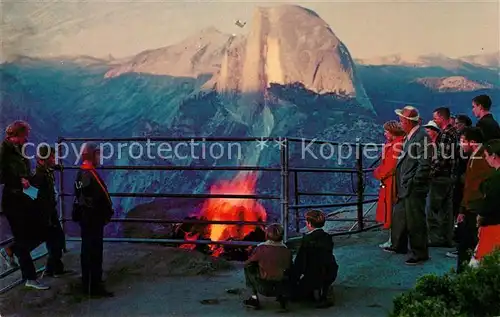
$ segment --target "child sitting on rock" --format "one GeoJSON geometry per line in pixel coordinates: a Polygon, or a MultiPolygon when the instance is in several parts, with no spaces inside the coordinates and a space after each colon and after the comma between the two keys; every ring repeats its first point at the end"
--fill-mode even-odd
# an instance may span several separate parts
{"type": "Polygon", "coordinates": [[[252,296],[248,299],[244,301],[245,306],[257,309],[260,308],[260,304],[258,294],[265,296],[276,296],[280,304],[282,309],[286,309],[289,288],[287,271],[289,270],[292,264],[292,255],[290,251],[283,242],[284,231],[282,226],[278,224],[272,224],[266,228],[266,237],[267,241],[257,246],[253,253],[245,263],[245,274],[246,284],[252,291],[252,296]]]}
{"type": "Polygon", "coordinates": [[[308,232],[303,238],[292,269],[293,277],[294,299],[299,300],[312,300],[316,303],[317,308],[325,308],[331,306],[327,299],[329,289],[337,277],[338,267],[333,251],[334,244],[331,236],[322,229],[326,220],[325,214],[319,210],[310,210],[305,215],[308,232]]]}

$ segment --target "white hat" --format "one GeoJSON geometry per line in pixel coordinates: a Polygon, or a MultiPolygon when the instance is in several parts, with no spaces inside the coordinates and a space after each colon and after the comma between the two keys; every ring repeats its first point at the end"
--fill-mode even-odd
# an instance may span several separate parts
{"type": "Polygon", "coordinates": [[[415,107],[407,105],[402,109],[396,109],[395,112],[398,116],[405,118],[412,121],[417,121],[418,123],[419,119],[420,119],[418,110],[415,107]]]}
{"type": "Polygon", "coordinates": [[[424,124],[424,128],[428,128],[436,130],[438,132],[442,131],[441,130],[438,125],[437,125],[435,121],[431,120],[425,125],[424,124]]]}

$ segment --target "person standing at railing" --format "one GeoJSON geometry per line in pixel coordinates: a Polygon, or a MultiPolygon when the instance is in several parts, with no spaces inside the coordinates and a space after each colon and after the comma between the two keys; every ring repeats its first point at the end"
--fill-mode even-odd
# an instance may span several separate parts
{"type": "Polygon", "coordinates": [[[46,226],[46,244],[48,252],[48,258],[44,275],[54,277],[56,277],[72,272],[64,269],[62,259],[63,251],[65,244],[65,235],[58,218],[57,207],[57,197],[55,187],[54,168],[56,167],[55,156],[55,150],[47,146],[43,146],[38,149],[36,172],[32,179],[32,185],[39,189],[38,196],[35,202],[37,210],[42,214],[45,228],[46,226]]]}
{"type": "Polygon", "coordinates": [[[441,107],[434,110],[433,115],[433,121],[437,123],[441,130],[436,140],[436,152],[432,159],[430,177],[429,201],[427,219],[429,234],[429,247],[442,247],[449,248],[453,247],[453,229],[454,225],[453,208],[453,199],[454,185],[456,181],[457,164],[460,151],[459,144],[460,135],[454,126],[454,122],[450,118],[450,110],[446,107],[441,107]]]}
{"type": "Polygon", "coordinates": [[[419,123],[420,119],[418,110],[410,105],[403,108],[395,110],[400,119],[401,125],[407,134],[405,138],[402,152],[397,163],[396,176],[397,201],[394,207],[391,231],[391,240],[392,246],[383,249],[388,252],[406,254],[409,244],[411,253],[406,262],[407,265],[414,265],[429,260],[427,241],[427,230],[425,210],[429,185],[430,159],[430,142],[429,137],[419,123]]]}
{"type": "Polygon", "coordinates": [[[40,282],[37,278],[35,266],[31,257],[31,250],[38,246],[41,242],[36,214],[33,208],[33,202],[29,196],[25,195],[22,189],[27,189],[31,186],[29,180],[31,176],[31,168],[29,160],[23,154],[22,147],[27,141],[30,131],[30,126],[25,121],[15,121],[6,128],[6,137],[0,146],[0,181],[4,186],[2,197],[2,210],[8,221],[14,238],[13,251],[19,261],[23,280],[26,280],[26,287],[42,290],[47,290],[49,287],[40,282]]]}
{"type": "Polygon", "coordinates": [[[478,212],[478,204],[483,200],[483,196],[480,190],[480,184],[485,180],[491,176],[494,170],[485,159],[484,138],[481,129],[474,127],[467,128],[461,138],[461,146],[464,152],[470,156],[465,173],[464,188],[464,192],[460,210],[456,220],[455,231],[455,239],[457,242],[457,272],[462,272],[464,267],[470,259],[471,255],[477,244],[478,229],[476,225],[476,219],[478,212]]]}
{"type": "MultiPolygon", "coordinates": [[[[376,221],[384,224],[384,229],[391,229],[392,209],[396,199],[395,175],[397,160],[402,149],[402,144],[404,137],[406,134],[399,123],[393,120],[387,122],[383,125],[384,131],[384,135],[387,141],[383,148],[381,164],[374,170],[374,177],[381,182],[376,213],[376,221]]],[[[380,245],[381,248],[390,247],[391,243],[390,234],[387,242],[380,245]]]]}
{"type": "Polygon", "coordinates": [[[500,249],[500,160],[500,139],[495,139],[488,141],[485,145],[485,158],[488,163],[495,171],[485,181],[481,183],[480,188],[483,198],[478,207],[477,225],[479,233],[478,238],[479,240],[473,257],[471,261],[471,265],[476,265],[485,256],[491,253],[496,249],[500,249]]]}
{"type": "Polygon", "coordinates": [[[86,143],[82,152],[82,156],[83,162],[80,169],[77,174],[74,186],[75,196],[75,200],[73,206],[72,219],[80,224],[82,241],[81,250],[82,285],[84,294],[94,297],[110,297],[114,294],[107,291],[104,286],[102,281],[103,245],[104,227],[110,220],[114,212],[111,199],[106,186],[102,178],[100,177],[95,168],[100,162],[100,150],[97,144],[91,143],[86,143]]]}

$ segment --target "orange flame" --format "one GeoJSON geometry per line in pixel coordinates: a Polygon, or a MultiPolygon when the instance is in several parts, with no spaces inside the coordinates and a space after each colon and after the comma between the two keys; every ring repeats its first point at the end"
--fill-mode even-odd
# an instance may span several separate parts
{"type": "MultiPolygon", "coordinates": [[[[209,198],[204,203],[199,216],[210,221],[236,221],[265,222],[267,219],[267,214],[264,207],[260,203],[254,199],[232,198],[209,198]]],[[[256,173],[247,173],[243,172],[238,174],[234,179],[221,181],[211,186],[210,191],[211,194],[241,195],[254,195],[257,179],[256,173]]],[[[240,225],[210,224],[207,229],[208,238],[212,241],[241,240],[256,229],[256,225],[240,225]]],[[[212,256],[218,256],[223,252],[223,248],[211,244],[212,256]]],[[[186,234],[186,240],[196,240],[197,235],[186,234]]]]}

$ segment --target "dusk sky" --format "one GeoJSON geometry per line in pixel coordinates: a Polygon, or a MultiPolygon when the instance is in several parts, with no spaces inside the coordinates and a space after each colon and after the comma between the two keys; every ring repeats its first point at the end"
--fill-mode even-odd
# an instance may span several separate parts
{"type": "MultiPolygon", "coordinates": [[[[207,27],[213,26],[226,33],[248,33],[250,26],[252,12],[255,7],[269,5],[253,1],[171,1],[167,0],[105,1],[101,0],[85,1],[60,0],[49,3],[16,0],[2,1],[2,55],[20,54],[32,56],[89,55],[97,57],[123,57],[133,55],[143,51],[173,44],[207,27]],[[238,19],[249,22],[244,28],[238,28],[234,22],[238,19]]],[[[411,1],[340,1],[274,1],[273,5],[284,3],[301,5],[317,12],[331,27],[334,32],[346,45],[354,58],[366,58],[393,54],[414,55],[438,53],[453,57],[499,51],[500,38],[499,32],[500,16],[499,1],[411,1]]]]}

